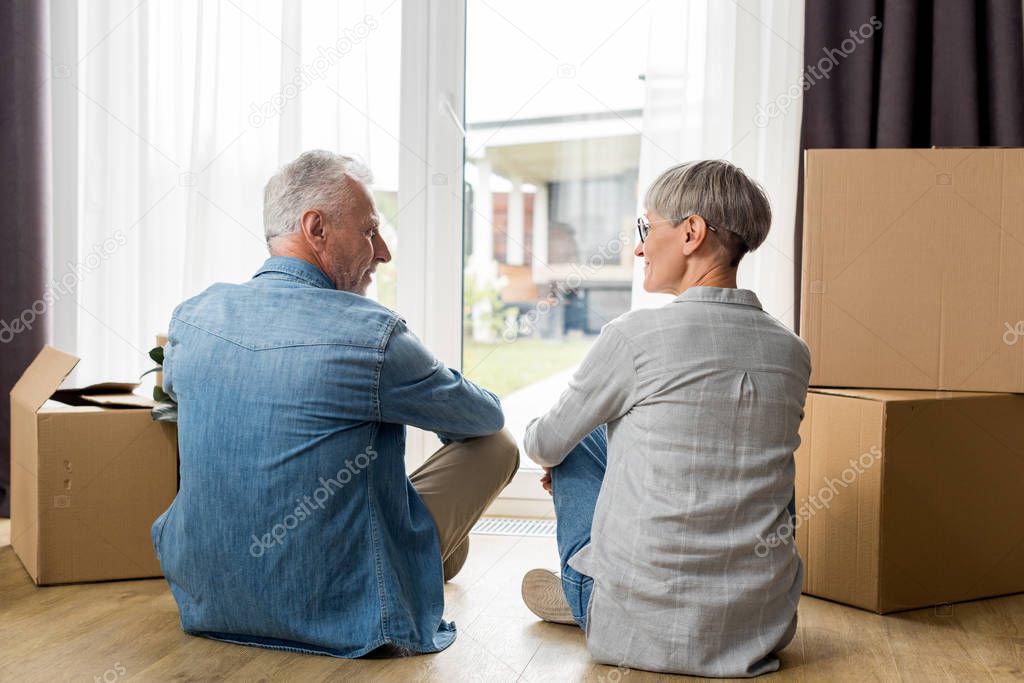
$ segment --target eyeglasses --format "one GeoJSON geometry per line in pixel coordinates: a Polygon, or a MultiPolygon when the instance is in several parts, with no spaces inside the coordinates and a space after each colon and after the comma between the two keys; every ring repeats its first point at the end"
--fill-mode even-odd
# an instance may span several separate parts
{"type": "MultiPolygon", "coordinates": [[[[637,218],[637,227],[641,243],[646,241],[649,232],[652,224],[643,214],[637,218]]],[[[655,224],[665,222],[677,224],[687,220],[695,214],[691,214],[678,221],[669,219],[665,219],[654,222],[655,224]]],[[[718,232],[718,228],[705,221],[705,223],[710,230],[714,232],[718,232]]]]}

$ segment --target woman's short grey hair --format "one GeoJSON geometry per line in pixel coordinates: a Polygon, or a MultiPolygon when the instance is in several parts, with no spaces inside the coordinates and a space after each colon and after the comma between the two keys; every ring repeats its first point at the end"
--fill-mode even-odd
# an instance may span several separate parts
{"type": "Polygon", "coordinates": [[[704,160],[680,164],[665,171],[652,183],[646,194],[644,202],[646,209],[674,222],[679,222],[694,214],[701,216],[706,223],[717,228],[715,235],[728,253],[731,266],[735,267],[746,252],[755,250],[765,241],[771,225],[771,208],[764,189],[733,164],[722,160],[704,160]]]}
{"type": "Polygon", "coordinates": [[[356,159],[336,153],[322,150],[314,150],[305,152],[279,170],[267,183],[264,190],[264,224],[266,240],[269,246],[273,239],[297,231],[302,213],[312,209],[320,209],[326,212],[337,212],[348,200],[350,193],[346,178],[368,185],[372,182],[372,175],[368,168],[356,159]]]}

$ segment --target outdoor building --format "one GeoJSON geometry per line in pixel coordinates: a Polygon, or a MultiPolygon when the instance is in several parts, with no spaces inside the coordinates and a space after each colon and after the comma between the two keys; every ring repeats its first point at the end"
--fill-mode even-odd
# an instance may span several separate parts
{"type": "MultiPolygon", "coordinates": [[[[569,334],[597,335],[602,325],[629,309],[632,274],[632,234],[636,215],[640,109],[623,111],[595,112],[515,120],[471,123],[468,127],[465,238],[468,271],[481,280],[496,276],[500,303],[515,310],[518,326],[505,317],[507,328],[515,327],[517,334],[557,339],[569,334]],[[550,305],[542,315],[527,316],[542,300],[550,305]]],[[[489,338],[478,323],[475,338],[483,342],[489,338]]]]}

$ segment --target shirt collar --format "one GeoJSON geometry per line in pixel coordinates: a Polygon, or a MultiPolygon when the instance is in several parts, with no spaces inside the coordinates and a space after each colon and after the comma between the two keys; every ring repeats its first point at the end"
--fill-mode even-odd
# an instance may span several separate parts
{"type": "Polygon", "coordinates": [[[271,256],[255,274],[254,279],[265,273],[275,273],[284,274],[293,279],[298,280],[315,287],[327,289],[337,289],[331,281],[318,267],[302,259],[285,256],[271,256]]]}
{"type": "Polygon", "coordinates": [[[713,287],[707,286],[695,286],[689,288],[675,298],[672,302],[708,302],[750,306],[763,310],[761,303],[753,291],[746,289],[713,287]]]}

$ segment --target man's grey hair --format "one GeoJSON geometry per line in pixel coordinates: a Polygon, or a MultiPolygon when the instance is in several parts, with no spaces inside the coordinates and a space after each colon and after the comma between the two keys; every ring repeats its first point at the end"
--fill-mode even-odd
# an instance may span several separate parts
{"type": "Polygon", "coordinates": [[[644,202],[646,209],[674,222],[679,222],[694,214],[701,216],[706,223],[719,229],[715,234],[729,256],[731,266],[735,267],[746,252],[755,250],[764,242],[770,229],[772,217],[768,198],[763,188],[745,174],[743,170],[724,160],[704,160],[680,164],[665,171],[653,182],[647,191],[644,202]]]}
{"type": "Polygon", "coordinates": [[[299,227],[302,214],[311,209],[318,209],[330,213],[338,212],[349,199],[351,192],[345,179],[350,179],[368,186],[372,181],[372,174],[366,166],[354,158],[323,150],[311,150],[303,153],[294,160],[281,168],[267,183],[264,190],[264,225],[266,242],[270,245],[273,239],[295,232],[299,227]]]}

